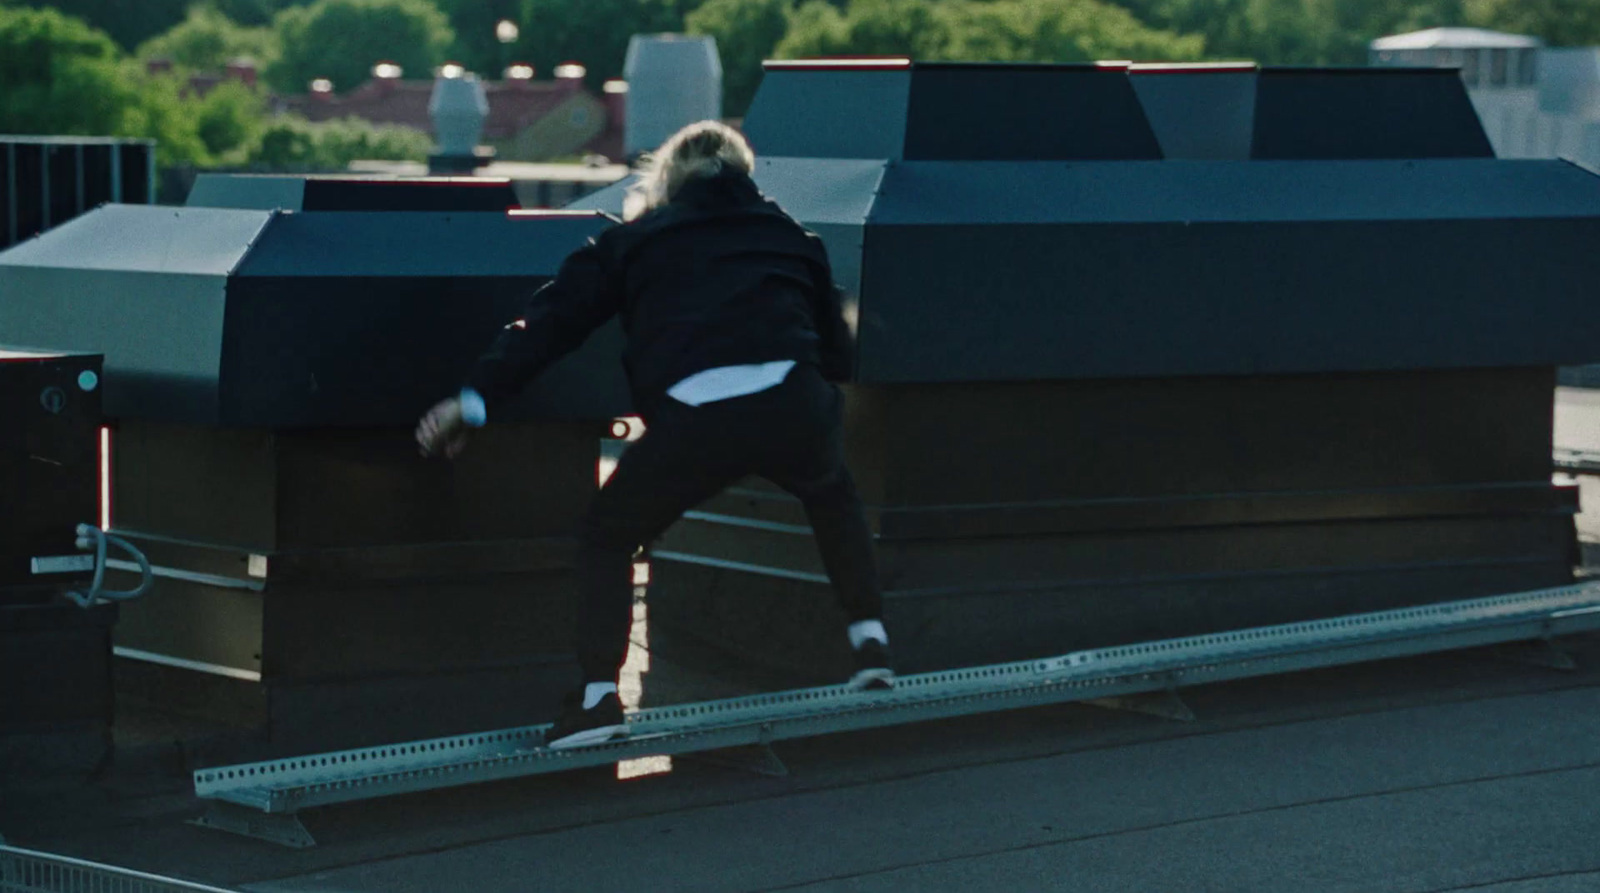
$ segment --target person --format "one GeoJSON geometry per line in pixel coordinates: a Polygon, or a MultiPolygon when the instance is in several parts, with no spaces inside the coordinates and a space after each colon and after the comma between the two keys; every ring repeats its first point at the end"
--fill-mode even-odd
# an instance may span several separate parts
{"type": "Polygon", "coordinates": [[[434,406],[420,421],[416,437],[424,455],[457,455],[469,430],[495,417],[496,409],[604,322],[619,315],[627,340],[622,362],[646,433],[626,450],[580,522],[578,560],[578,655],[584,683],[567,701],[546,738],[548,747],[579,746],[624,736],[627,728],[615,685],[628,648],[632,618],[633,556],[691,508],[747,475],[762,475],[800,499],[812,526],[824,565],[849,622],[847,632],[858,668],[847,684],[860,690],[892,688],[893,679],[872,541],[863,506],[844,457],[841,382],[850,375],[850,338],[823,243],[760,193],[751,178],[755,157],[741,134],[709,120],[686,127],[661,145],[628,195],[622,224],[606,230],[567,258],[554,279],[533,295],[522,317],[508,326],[479,361],[459,394],[434,406]]]}

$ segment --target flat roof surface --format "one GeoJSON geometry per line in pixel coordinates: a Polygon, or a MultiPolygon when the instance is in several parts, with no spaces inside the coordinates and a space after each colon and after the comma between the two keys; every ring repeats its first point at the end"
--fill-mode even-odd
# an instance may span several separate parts
{"type": "MultiPolygon", "coordinates": [[[[201,807],[188,793],[187,762],[205,743],[172,744],[183,730],[121,708],[118,761],[93,782],[32,785],[0,797],[0,832],[13,844],[253,891],[475,891],[571,890],[828,891],[1118,890],[1571,893],[1600,889],[1600,809],[1600,634],[1560,640],[1577,665],[1565,672],[1538,665],[1519,647],[1469,650],[1185,689],[1181,695],[1198,717],[1192,724],[1074,704],[781,743],[774,748],[790,769],[787,778],[764,777],[682,757],[666,772],[622,780],[611,767],[306,811],[302,818],[322,845],[297,851],[184,825],[201,807]]],[[[1556,444],[1600,449],[1600,391],[1559,390],[1556,444]]],[[[695,675],[653,652],[643,683],[656,701],[733,694],[714,678],[695,675]]]]}
{"type": "Polygon", "coordinates": [[[776,748],[792,774],[770,779],[679,757],[670,773],[620,781],[613,770],[592,770],[309,811],[302,817],[322,845],[300,852],[181,824],[199,811],[176,774],[181,750],[147,745],[91,785],[9,794],[0,808],[0,827],[11,843],[252,891],[775,890],[928,890],[1040,889],[1278,891],[1588,890],[1600,883],[1600,855],[1591,844],[1600,827],[1600,637],[1564,640],[1580,669],[1565,673],[1516,662],[1492,651],[1470,651],[1192,689],[1183,694],[1199,718],[1189,724],[1076,704],[786,743],[776,748]]]}

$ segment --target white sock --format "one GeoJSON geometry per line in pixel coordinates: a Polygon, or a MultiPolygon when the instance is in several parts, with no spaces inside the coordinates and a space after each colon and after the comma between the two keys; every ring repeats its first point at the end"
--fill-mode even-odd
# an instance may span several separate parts
{"type": "Polygon", "coordinates": [[[583,710],[593,709],[605,695],[617,692],[617,684],[608,682],[591,682],[586,684],[584,693],[583,710]]]}
{"type": "Polygon", "coordinates": [[[847,632],[853,649],[859,649],[869,639],[875,640],[887,646],[888,640],[886,631],[881,621],[873,619],[854,622],[849,625],[847,632]]]}

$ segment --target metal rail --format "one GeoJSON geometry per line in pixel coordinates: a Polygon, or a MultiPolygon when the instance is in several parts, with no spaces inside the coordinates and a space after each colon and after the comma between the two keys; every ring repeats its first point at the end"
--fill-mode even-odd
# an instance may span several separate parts
{"type": "Polygon", "coordinates": [[[226,889],[178,880],[52,854],[0,845],[0,893],[132,893],[236,893],[226,889]]]}
{"type": "Polygon", "coordinates": [[[1555,448],[1553,452],[1553,467],[1555,471],[1576,475],[1591,475],[1600,474],[1600,451],[1594,450],[1570,448],[1555,448]]]}
{"type": "Polygon", "coordinates": [[[1600,582],[1544,590],[1078,652],[1059,657],[899,677],[892,692],[862,692],[834,686],[648,709],[629,716],[629,740],[555,752],[542,747],[546,724],[200,770],[194,776],[196,795],[218,805],[198,823],[305,847],[313,842],[292,814],[310,807],[614,763],[621,760],[711,750],[994,711],[1173,690],[1183,686],[1567,634],[1600,629],[1600,582]]]}

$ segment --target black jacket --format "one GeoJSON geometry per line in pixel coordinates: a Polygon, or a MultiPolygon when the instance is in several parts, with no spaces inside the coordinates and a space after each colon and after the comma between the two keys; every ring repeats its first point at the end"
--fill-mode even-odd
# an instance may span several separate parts
{"type": "Polygon", "coordinates": [[[565,260],[556,278],[533,295],[521,319],[511,323],[477,364],[467,384],[483,395],[493,417],[495,403],[507,400],[552,363],[581,344],[592,331],[617,314],[628,339],[623,359],[637,410],[647,416],[672,385],[696,372],[723,366],[783,360],[817,364],[830,380],[844,380],[850,373],[850,341],[823,243],[761,194],[747,175],[726,169],[716,176],[689,180],[670,202],[627,224],[607,229],[565,260]]]}

